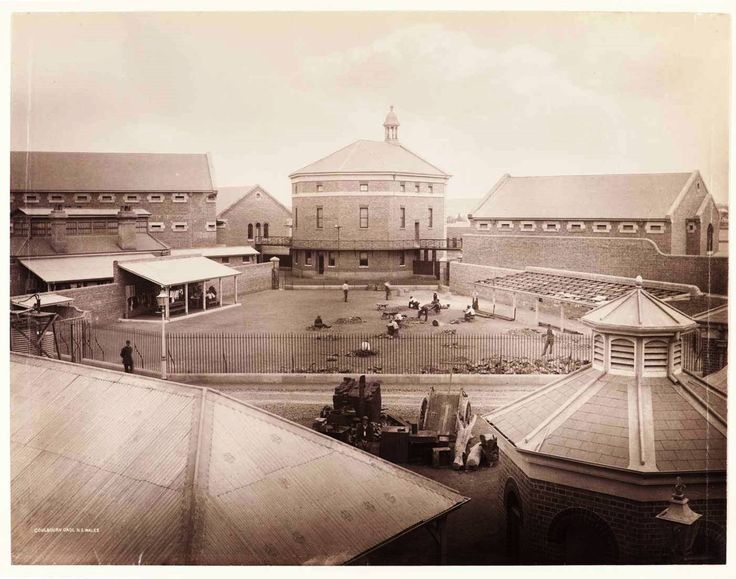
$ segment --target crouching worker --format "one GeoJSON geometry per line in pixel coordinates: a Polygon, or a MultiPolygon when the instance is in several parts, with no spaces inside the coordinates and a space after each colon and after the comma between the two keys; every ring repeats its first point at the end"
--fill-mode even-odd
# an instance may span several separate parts
{"type": "Polygon", "coordinates": [[[398,322],[394,319],[392,319],[387,326],[388,336],[391,337],[398,337],[399,331],[399,326],[398,322]]]}
{"type": "Polygon", "coordinates": [[[366,341],[363,341],[360,346],[359,350],[354,351],[354,355],[362,357],[366,357],[378,354],[374,351],[373,351],[370,343],[366,341]]]}
{"type": "Polygon", "coordinates": [[[423,316],[425,321],[428,321],[429,306],[425,304],[419,308],[417,318],[421,320],[422,316],[423,316]]]}
{"type": "Polygon", "coordinates": [[[331,327],[330,325],[326,325],[323,321],[320,315],[318,315],[315,319],[313,326],[316,329],[326,329],[331,327]]]}
{"type": "Polygon", "coordinates": [[[409,299],[408,307],[411,309],[415,309],[418,310],[420,306],[419,300],[414,299],[412,295],[409,299]]]}
{"type": "Polygon", "coordinates": [[[475,316],[475,311],[472,306],[473,305],[468,305],[464,311],[464,317],[465,321],[469,322],[474,320],[475,316]]]}

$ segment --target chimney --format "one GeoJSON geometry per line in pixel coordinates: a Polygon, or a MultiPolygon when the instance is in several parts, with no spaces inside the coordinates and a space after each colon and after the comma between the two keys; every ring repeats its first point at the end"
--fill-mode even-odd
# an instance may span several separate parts
{"type": "Polygon", "coordinates": [[[68,248],[67,240],[66,225],[68,216],[62,204],[56,204],[50,213],[51,245],[53,250],[58,253],[66,253],[68,248]]]}
{"type": "Polygon", "coordinates": [[[136,229],[137,215],[128,205],[122,207],[117,215],[118,219],[118,245],[123,250],[135,250],[137,246],[136,241],[136,229]]]}

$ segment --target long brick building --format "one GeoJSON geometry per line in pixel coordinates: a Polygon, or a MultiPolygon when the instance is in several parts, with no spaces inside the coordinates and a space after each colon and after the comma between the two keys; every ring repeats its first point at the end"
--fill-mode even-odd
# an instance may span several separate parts
{"type": "Polygon", "coordinates": [[[78,210],[116,210],[123,206],[148,212],[148,232],[173,249],[216,245],[216,194],[209,160],[207,154],[108,153],[12,151],[11,156],[10,211],[23,208],[50,209],[58,206],[78,210]]]}
{"type": "Polygon", "coordinates": [[[294,275],[304,277],[328,277],[350,279],[394,279],[417,273],[433,273],[432,265],[437,259],[437,252],[427,240],[444,239],[444,207],[445,189],[450,176],[403,146],[398,139],[399,121],[392,108],[384,121],[385,141],[359,140],[291,174],[293,223],[292,266],[294,275]]]}
{"type": "Polygon", "coordinates": [[[476,232],[492,235],[559,237],[563,236],[625,239],[642,238],[651,240],[663,253],[681,255],[709,255],[717,252],[719,243],[719,211],[699,172],[688,173],[638,174],[516,177],[505,174],[481,201],[471,215],[471,223],[476,232]]]}

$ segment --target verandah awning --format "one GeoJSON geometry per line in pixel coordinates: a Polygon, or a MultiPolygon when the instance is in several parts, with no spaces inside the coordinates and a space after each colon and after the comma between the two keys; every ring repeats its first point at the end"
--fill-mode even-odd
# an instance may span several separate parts
{"type": "Polygon", "coordinates": [[[176,259],[166,259],[125,263],[119,263],[120,268],[142,278],[164,287],[204,281],[212,279],[237,276],[243,273],[235,269],[201,256],[176,259]]]}

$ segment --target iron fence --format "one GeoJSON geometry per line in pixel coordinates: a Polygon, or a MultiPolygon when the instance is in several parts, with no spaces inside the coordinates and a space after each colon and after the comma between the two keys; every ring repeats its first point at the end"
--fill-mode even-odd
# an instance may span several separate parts
{"type": "Polygon", "coordinates": [[[703,340],[700,332],[696,331],[682,335],[682,368],[696,374],[703,372],[703,340]]]}
{"type": "MultiPolygon", "coordinates": [[[[430,335],[404,335],[391,339],[382,334],[315,332],[295,334],[197,333],[167,332],[167,354],[170,374],[226,373],[380,373],[413,374],[442,373],[568,373],[591,360],[592,341],[589,336],[570,334],[557,336],[551,355],[542,356],[544,338],[538,334],[493,334],[473,335],[457,334],[447,331],[430,335]],[[364,354],[362,344],[369,344],[371,354],[364,354]]],[[[131,329],[119,326],[96,326],[88,324],[60,324],[60,351],[78,361],[86,359],[122,364],[119,352],[128,339],[133,347],[135,367],[158,372],[161,355],[161,334],[155,330],[131,329]]]]}

